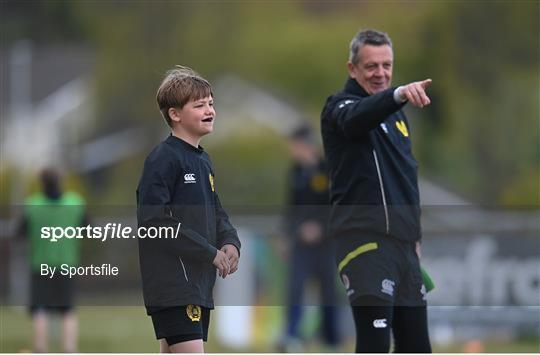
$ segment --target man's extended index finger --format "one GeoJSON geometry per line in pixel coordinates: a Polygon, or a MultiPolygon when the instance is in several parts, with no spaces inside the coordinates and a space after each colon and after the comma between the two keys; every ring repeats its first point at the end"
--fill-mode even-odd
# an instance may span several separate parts
{"type": "Polygon", "coordinates": [[[432,84],[432,79],[427,79],[423,81],[422,82],[421,84],[424,89],[428,87],[432,84]]]}

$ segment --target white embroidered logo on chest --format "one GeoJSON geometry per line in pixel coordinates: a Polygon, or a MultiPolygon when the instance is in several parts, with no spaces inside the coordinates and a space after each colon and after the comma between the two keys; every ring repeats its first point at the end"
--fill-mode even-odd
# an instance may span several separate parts
{"type": "Polygon", "coordinates": [[[191,173],[189,173],[184,175],[184,182],[185,184],[192,183],[196,183],[196,181],[195,174],[191,173]]]}

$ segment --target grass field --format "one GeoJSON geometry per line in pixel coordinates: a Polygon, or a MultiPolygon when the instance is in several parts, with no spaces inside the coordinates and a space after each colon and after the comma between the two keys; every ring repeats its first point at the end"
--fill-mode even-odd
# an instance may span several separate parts
{"type": "MultiPolygon", "coordinates": [[[[79,307],[77,311],[79,319],[79,351],[104,353],[109,352],[127,352],[131,353],[146,352],[156,352],[158,349],[150,319],[146,315],[143,308],[137,307],[99,306],[101,307],[79,307]]],[[[32,330],[30,319],[25,307],[9,307],[1,306],[0,311],[0,352],[15,352],[28,351],[32,350],[31,337],[32,330]]],[[[504,342],[492,341],[485,344],[484,351],[489,352],[499,352],[514,353],[523,352],[536,353],[540,352],[540,339],[536,338],[514,342],[504,342]]],[[[267,344],[254,344],[247,348],[237,349],[226,348],[216,342],[215,329],[210,328],[210,341],[204,346],[207,352],[271,352],[276,350],[267,344]]],[[[50,352],[62,351],[58,346],[59,324],[56,320],[52,322],[50,352]]],[[[451,346],[434,346],[434,352],[463,352],[463,344],[455,344],[451,346]]],[[[309,344],[305,350],[309,352],[324,352],[328,350],[316,344],[309,344]]],[[[338,351],[343,352],[353,352],[353,339],[349,339],[338,351]]]]}

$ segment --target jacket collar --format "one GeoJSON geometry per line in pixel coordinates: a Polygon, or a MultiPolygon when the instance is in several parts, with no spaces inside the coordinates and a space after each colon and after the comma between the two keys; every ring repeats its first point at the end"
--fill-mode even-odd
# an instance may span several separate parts
{"type": "Polygon", "coordinates": [[[171,145],[175,147],[178,147],[182,149],[192,151],[196,153],[201,154],[205,151],[204,150],[201,146],[195,147],[181,139],[171,134],[170,134],[165,141],[171,145]]]}
{"type": "Polygon", "coordinates": [[[346,82],[344,89],[345,92],[348,93],[364,97],[369,95],[357,82],[356,80],[350,77],[349,77],[346,82]]]}

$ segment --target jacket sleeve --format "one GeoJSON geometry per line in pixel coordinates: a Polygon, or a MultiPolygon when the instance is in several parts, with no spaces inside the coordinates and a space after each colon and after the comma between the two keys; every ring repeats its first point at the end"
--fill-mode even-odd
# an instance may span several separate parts
{"type": "Polygon", "coordinates": [[[215,193],[216,205],[215,203],[216,213],[216,220],[217,242],[219,248],[220,248],[227,244],[231,244],[235,246],[240,254],[241,244],[236,229],[232,225],[227,214],[222,206],[217,193],[215,193]]]}
{"type": "Polygon", "coordinates": [[[391,114],[399,110],[405,103],[396,103],[393,95],[395,88],[390,88],[374,95],[363,97],[344,97],[341,99],[335,100],[329,111],[331,119],[344,134],[349,138],[355,138],[364,135],[370,130],[375,128],[391,114]]]}
{"type": "Polygon", "coordinates": [[[168,154],[159,154],[155,156],[150,155],[145,164],[137,192],[137,218],[139,227],[172,227],[176,233],[178,227],[179,240],[172,238],[138,239],[141,247],[150,247],[159,248],[165,252],[172,252],[182,257],[193,258],[210,262],[214,260],[217,250],[201,235],[183,225],[181,221],[173,216],[171,205],[175,181],[179,171],[177,164],[168,154]]]}

